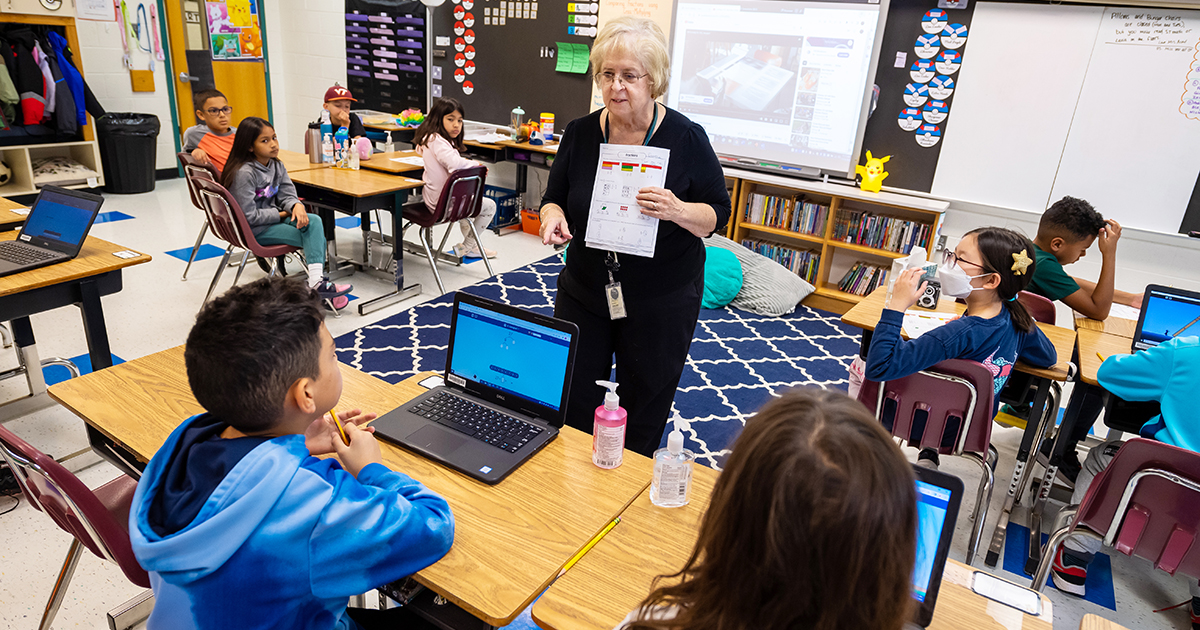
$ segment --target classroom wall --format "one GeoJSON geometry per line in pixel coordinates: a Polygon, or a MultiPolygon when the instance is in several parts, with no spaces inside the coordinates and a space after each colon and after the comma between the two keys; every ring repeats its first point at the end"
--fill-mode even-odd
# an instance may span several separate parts
{"type": "MultiPolygon", "coordinates": [[[[155,61],[155,92],[132,92],[129,72],[124,66],[120,31],[116,22],[101,22],[79,19],[76,24],[80,48],[76,55],[76,61],[82,60],[82,70],[89,86],[106,111],[149,113],[158,116],[161,124],[156,155],[156,169],[176,167],[174,132],[172,125],[172,110],[174,106],[168,92],[166,63],[155,61]]],[[[133,49],[131,58],[134,69],[146,69],[152,55],[133,49]]],[[[131,41],[131,48],[137,47],[131,41]]]]}

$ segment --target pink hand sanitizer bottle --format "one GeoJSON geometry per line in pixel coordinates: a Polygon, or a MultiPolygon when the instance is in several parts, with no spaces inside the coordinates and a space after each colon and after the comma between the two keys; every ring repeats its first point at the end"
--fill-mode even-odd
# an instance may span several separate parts
{"type": "Polygon", "coordinates": [[[620,466],[622,462],[626,430],[627,412],[619,406],[619,398],[615,391],[619,384],[601,380],[596,383],[609,389],[604,398],[604,404],[595,409],[593,436],[593,463],[600,468],[612,469],[620,466]]]}

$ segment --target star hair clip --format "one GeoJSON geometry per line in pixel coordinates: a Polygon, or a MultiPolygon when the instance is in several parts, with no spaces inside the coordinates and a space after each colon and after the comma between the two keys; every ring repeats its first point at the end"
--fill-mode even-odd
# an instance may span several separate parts
{"type": "Polygon", "coordinates": [[[1027,269],[1034,261],[1027,254],[1027,250],[1023,250],[1019,253],[1013,253],[1012,255],[1014,262],[1011,269],[1015,275],[1023,275],[1027,269]]]}

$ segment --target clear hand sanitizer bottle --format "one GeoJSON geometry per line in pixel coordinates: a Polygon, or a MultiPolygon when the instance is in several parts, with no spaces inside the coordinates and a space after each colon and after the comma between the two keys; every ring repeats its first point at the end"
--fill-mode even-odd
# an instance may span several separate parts
{"type": "Polygon", "coordinates": [[[617,383],[608,381],[597,381],[597,384],[609,389],[604,398],[604,403],[596,408],[594,416],[593,441],[593,463],[600,468],[611,469],[619,467],[622,463],[628,412],[619,406],[619,398],[616,393],[617,383]]]}
{"type": "Polygon", "coordinates": [[[673,431],[669,434],[666,448],[658,449],[653,456],[654,465],[653,478],[650,490],[650,500],[656,506],[670,508],[686,506],[689,501],[691,470],[691,462],[696,458],[692,452],[683,448],[684,438],[680,424],[680,419],[676,419],[673,431]]]}
{"type": "Polygon", "coordinates": [[[321,144],[322,162],[331,164],[334,160],[333,133],[330,114],[328,110],[322,110],[321,115],[321,124],[320,129],[322,140],[321,144]]]}

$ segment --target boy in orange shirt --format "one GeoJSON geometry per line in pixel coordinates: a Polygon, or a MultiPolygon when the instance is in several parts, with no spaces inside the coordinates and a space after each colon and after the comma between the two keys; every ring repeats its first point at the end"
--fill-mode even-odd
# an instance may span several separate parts
{"type": "Polygon", "coordinates": [[[204,122],[186,130],[183,135],[184,150],[189,152],[196,161],[202,164],[211,164],[220,172],[223,168],[231,151],[236,130],[230,123],[232,110],[223,94],[214,88],[195,93],[193,98],[196,109],[196,117],[204,122]]]}

